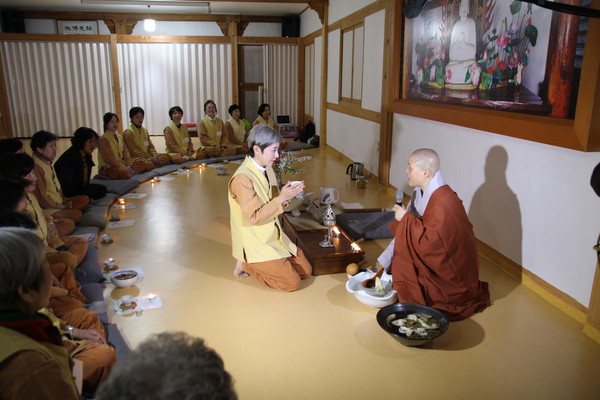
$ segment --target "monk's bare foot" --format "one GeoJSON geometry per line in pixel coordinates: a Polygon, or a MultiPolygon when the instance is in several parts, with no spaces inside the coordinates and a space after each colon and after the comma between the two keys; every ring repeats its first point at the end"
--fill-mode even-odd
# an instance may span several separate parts
{"type": "Polygon", "coordinates": [[[244,271],[242,262],[238,260],[236,263],[233,274],[234,274],[235,277],[240,278],[245,278],[249,276],[249,274],[244,271]]]}

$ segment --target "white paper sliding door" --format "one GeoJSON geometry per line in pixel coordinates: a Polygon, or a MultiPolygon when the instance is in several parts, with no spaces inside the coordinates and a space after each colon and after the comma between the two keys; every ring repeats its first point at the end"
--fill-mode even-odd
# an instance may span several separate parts
{"type": "Polygon", "coordinates": [[[298,85],[297,66],[297,57],[298,47],[295,45],[264,45],[264,72],[265,94],[265,102],[269,104],[271,108],[273,119],[277,115],[286,114],[290,115],[291,123],[297,125],[297,89],[298,85]]]}
{"type": "Polygon", "coordinates": [[[151,135],[161,135],[165,126],[170,122],[168,112],[170,107],[178,105],[184,109],[183,122],[196,122],[204,116],[203,105],[206,100],[211,99],[217,104],[219,117],[226,121],[229,117],[227,110],[232,100],[231,44],[180,43],[118,43],[120,85],[122,89],[122,111],[124,127],[128,125],[128,112],[131,107],[140,106],[145,110],[145,125],[151,135]]]}
{"type": "Polygon", "coordinates": [[[78,127],[87,126],[101,133],[103,113],[114,110],[114,100],[112,96],[112,77],[110,67],[110,58],[109,45],[105,43],[39,42],[6,41],[0,42],[12,122],[14,137],[29,137],[38,130],[48,130],[60,136],[71,136],[78,127]]]}

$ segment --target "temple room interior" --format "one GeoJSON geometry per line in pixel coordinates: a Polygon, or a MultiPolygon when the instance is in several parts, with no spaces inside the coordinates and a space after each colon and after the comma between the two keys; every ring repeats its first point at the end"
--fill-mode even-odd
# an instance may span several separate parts
{"type": "MultiPolygon", "coordinates": [[[[325,187],[334,187],[340,196],[333,208],[339,219],[345,204],[358,203],[367,210],[389,211],[395,203],[395,191],[402,190],[406,205],[412,192],[405,172],[409,156],[415,149],[432,148],[440,155],[442,176],[462,201],[476,237],[481,280],[489,283],[492,306],[463,320],[450,322],[448,332],[420,347],[403,346],[380,327],[376,318],[379,308],[363,304],[347,289],[345,268],[308,277],[294,293],[270,289],[250,278],[234,278],[228,184],[244,156],[226,160],[203,159],[183,170],[175,166],[160,177],[157,173],[128,185],[124,179],[96,208],[91,231],[99,269],[107,258],[114,258],[121,269],[141,268],[144,277],[128,288],[118,288],[108,280],[102,284],[107,322],[116,327],[124,356],[151,335],[166,331],[182,331],[202,339],[222,357],[239,399],[398,399],[422,397],[433,399],[600,399],[600,199],[590,184],[591,173],[600,161],[600,18],[574,15],[511,0],[421,0],[421,14],[410,17],[403,0],[221,1],[0,0],[0,138],[20,138],[29,154],[32,134],[43,129],[58,135],[58,156],[67,149],[75,129],[86,125],[102,135],[105,112],[119,115],[119,133],[128,128],[130,107],[139,106],[145,110],[144,123],[158,152],[166,151],[163,129],[169,124],[169,107],[181,106],[196,149],[200,144],[195,128],[206,100],[213,99],[222,121],[227,121],[229,105],[239,104],[244,118],[253,123],[260,103],[268,103],[291,154],[299,171],[285,170],[281,181],[304,180],[306,194],[317,200],[325,187]],[[146,296],[160,296],[162,307],[120,315],[113,305],[125,295],[146,296]],[[306,143],[294,139],[310,121],[319,140],[306,143]],[[112,228],[107,225],[113,214],[134,225],[112,228]],[[357,180],[348,173],[354,163],[362,163],[363,173],[357,180]],[[129,193],[131,207],[115,207],[117,200],[129,193]],[[477,39],[457,31],[476,29],[477,39]],[[102,243],[101,234],[111,234],[111,244],[102,243]]],[[[359,241],[364,266],[374,265],[392,236],[359,241]]],[[[600,0],[568,2],[587,9],[600,9],[600,0]]]]}

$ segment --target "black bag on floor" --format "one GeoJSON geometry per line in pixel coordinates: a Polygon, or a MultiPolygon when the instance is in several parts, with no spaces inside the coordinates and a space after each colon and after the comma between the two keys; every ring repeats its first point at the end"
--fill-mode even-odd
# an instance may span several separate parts
{"type": "Polygon", "coordinates": [[[298,140],[304,143],[307,143],[309,139],[313,137],[315,135],[316,129],[315,125],[313,122],[309,121],[304,127],[301,131],[297,138],[293,140],[295,141],[298,140]]]}

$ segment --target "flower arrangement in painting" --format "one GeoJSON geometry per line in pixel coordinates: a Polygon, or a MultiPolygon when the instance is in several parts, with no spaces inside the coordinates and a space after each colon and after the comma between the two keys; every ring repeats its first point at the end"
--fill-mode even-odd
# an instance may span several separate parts
{"type": "Polygon", "coordinates": [[[521,1],[513,1],[510,5],[511,16],[503,18],[500,22],[500,28],[493,27],[485,36],[488,40],[480,59],[472,65],[467,74],[466,80],[472,77],[472,82],[484,91],[503,84],[512,83],[519,85],[525,68],[529,62],[530,44],[533,48],[537,43],[538,31],[532,22],[532,3],[527,3],[525,7],[521,1]]]}
{"type": "MultiPolygon", "coordinates": [[[[424,38],[415,44],[415,52],[417,56],[417,64],[418,68],[417,75],[417,85],[427,85],[431,87],[438,88],[444,87],[446,50],[446,36],[443,22],[440,26],[434,26],[434,21],[427,20],[424,29],[424,38]]],[[[445,4],[442,8],[445,10],[445,4]]]]}

